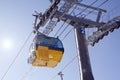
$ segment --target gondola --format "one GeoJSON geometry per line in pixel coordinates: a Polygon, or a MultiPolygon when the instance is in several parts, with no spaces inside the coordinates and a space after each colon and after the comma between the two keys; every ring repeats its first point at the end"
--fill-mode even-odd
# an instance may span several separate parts
{"type": "Polygon", "coordinates": [[[37,33],[35,37],[31,46],[30,45],[30,50],[29,54],[28,63],[32,64],[32,66],[47,67],[53,67],[57,66],[57,64],[61,61],[64,51],[63,45],[60,39],[58,38],[50,37],[45,35],[41,33],[37,33]]]}

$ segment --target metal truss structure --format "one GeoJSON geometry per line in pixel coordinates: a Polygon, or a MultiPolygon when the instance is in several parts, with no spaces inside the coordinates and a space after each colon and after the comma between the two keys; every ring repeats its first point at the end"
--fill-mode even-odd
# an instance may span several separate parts
{"type": "Polygon", "coordinates": [[[51,6],[43,14],[41,13],[36,13],[35,15],[34,32],[37,32],[39,28],[45,26],[45,25],[48,21],[48,25],[45,28],[43,32],[43,34],[48,35],[53,30],[57,23],[61,20],[73,26],[75,31],[76,41],[78,52],[78,56],[80,67],[81,80],[94,80],[91,68],[91,66],[88,51],[87,46],[88,48],[88,43],[93,46],[94,46],[95,42],[96,43],[105,36],[109,34],[109,32],[113,32],[115,30],[113,29],[118,29],[120,26],[120,16],[118,16],[107,22],[100,22],[101,15],[106,12],[106,10],[96,7],[94,7],[90,5],[87,5],[80,2],[83,0],[50,0],[51,4],[51,6]],[[97,16],[95,21],[91,20],[81,16],[74,16],[70,14],[69,13],[70,9],[75,6],[74,5],[80,6],[85,8],[86,10],[87,8],[93,10],[97,12],[97,16]],[[91,35],[86,38],[85,29],[87,29],[88,28],[96,28],[96,31],[93,32],[92,35],[91,35]],[[64,2],[62,6],[60,6],[60,9],[58,6],[61,1],[63,1],[64,2]]]}

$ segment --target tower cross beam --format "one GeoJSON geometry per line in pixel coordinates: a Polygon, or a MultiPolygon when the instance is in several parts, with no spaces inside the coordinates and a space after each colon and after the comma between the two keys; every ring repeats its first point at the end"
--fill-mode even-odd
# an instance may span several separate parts
{"type": "Polygon", "coordinates": [[[74,26],[75,22],[76,23],[82,26],[89,28],[97,28],[101,26],[103,24],[95,21],[89,20],[91,19],[86,19],[82,17],[78,17],[67,14],[66,13],[63,17],[62,15],[62,13],[58,11],[56,11],[54,17],[57,18],[59,18],[60,16],[62,21],[64,21],[69,24],[73,26],[74,26]],[[62,16],[62,17],[61,17],[61,16],[62,16]]]}

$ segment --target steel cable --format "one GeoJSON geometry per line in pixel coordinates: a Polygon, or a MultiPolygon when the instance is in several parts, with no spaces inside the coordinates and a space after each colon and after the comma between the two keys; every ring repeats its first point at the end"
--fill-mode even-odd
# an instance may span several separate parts
{"type": "Polygon", "coordinates": [[[15,57],[12,62],[9,66],[5,73],[3,75],[1,79],[2,80],[3,80],[10,69],[15,62],[18,57],[20,54],[25,45],[31,36],[32,34],[32,32],[31,32],[23,44],[15,57]]]}

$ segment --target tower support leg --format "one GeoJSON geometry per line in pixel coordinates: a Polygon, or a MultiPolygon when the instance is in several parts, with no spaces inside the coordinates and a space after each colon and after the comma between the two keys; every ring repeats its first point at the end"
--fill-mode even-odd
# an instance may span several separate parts
{"type": "Polygon", "coordinates": [[[91,68],[89,56],[88,51],[88,47],[86,42],[85,33],[84,29],[79,27],[75,27],[75,35],[77,47],[78,57],[79,64],[80,76],[81,79],[79,80],[94,80],[94,79],[91,68]]]}

